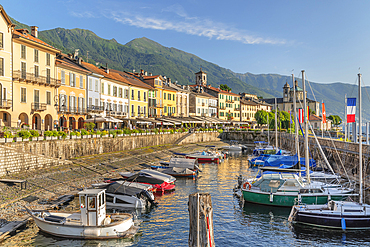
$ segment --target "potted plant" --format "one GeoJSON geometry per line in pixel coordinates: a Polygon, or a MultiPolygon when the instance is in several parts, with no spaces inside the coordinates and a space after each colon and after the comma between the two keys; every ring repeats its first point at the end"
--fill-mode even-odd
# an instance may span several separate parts
{"type": "Polygon", "coordinates": [[[36,130],[29,130],[29,131],[31,135],[32,140],[37,140],[35,141],[39,140],[39,136],[40,136],[39,132],[36,130]]]}
{"type": "Polygon", "coordinates": [[[117,130],[117,136],[121,136],[119,137],[123,136],[123,130],[117,130]]]}
{"type": "Polygon", "coordinates": [[[108,135],[108,131],[104,130],[101,132],[101,137],[110,137],[108,135]]]}
{"type": "Polygon", "coordinates": [[[14,136],[11,131],[5,131],[4,134],[4,138],[6,143],[14,141],[13,140],[14,136]]]}
{"type": "Polygon", "coordinates": [[[45,140],[51,140],[53,135],[53,132],[51,131],[45,131],[44,134],[45,140]]]}
{"type": "Polygon", "coordinates": [[[31,138],[31,133],[27,130],[22,130],[18,132],[17,133],[15,139],[15,141],[29,141],[30,136],[31,138]]]}

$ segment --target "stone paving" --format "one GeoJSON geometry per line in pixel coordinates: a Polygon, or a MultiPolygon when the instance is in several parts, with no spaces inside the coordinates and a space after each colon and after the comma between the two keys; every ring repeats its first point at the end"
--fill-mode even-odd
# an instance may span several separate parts
{"type": "Polygon", "coordinates": [[[165,145],[143,148],[127,151],[82,157],[71,160],[73,164],[51,167],[50,168],[24,172],[7,176],[8,179],[22,179],[27,180],[27,189],[20,190],[20,185],[12,185],[0,183],[0,227],[7,224],[8,222],[17,220],[24,217],[25,213],[23,206],[34,208],[47,208],[48,202],[66,194],[73,194],[85,187],[90,187],[91,184],[102,182],[104,178],[111,178],[120,177],[117,172],[141,170],[146,167],[141,164],[158,163],[159,160],[170,158],[173,152],[192,152],[203,149],[205,145],[222,145],[225,143],[219,142],[212,143],[190,144],[182,146],[172,145],[165,145]]]}

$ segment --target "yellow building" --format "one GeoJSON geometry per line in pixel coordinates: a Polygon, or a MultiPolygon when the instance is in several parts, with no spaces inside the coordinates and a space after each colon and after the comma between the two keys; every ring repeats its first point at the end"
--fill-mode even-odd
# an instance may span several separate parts
{"type": "Polygon", "coordinates": [[[12,60],[12,35],[14,26],[6,13],[0,4],[0,14],[2,17],[0,21],[0,126],[16,126],[17,123],[17,119],[13,119],[11,114],[12,110],[12,66],[11,68],[12,60]]]}
{"type": "Polygon", "coordinates": [[[31,35],[27,29],[19,29],[14,31],[13,36],[13,103],[12,123],[17,118],[17,126],[25,124],[35,129],[42,130],[53,129],[53,121],[57,119],[57,110],[54,105],[57,93],[57,88],[61,85],[60,80],[56,79],[55,66],[56,54],[61,51],[38,39],[38,28],[33,25],[31,35]]]}
{"type": "Polygon", "coordinates": [[[174,117],[178,116],[178,113],[176,111],[176,95],[177,91],[174,89],[166,85],[164,85],[163,88],[163,116],[170,116],[174,117]]]}
{"type": "Polygon", "coordinates": [[[134,74],[141,80],[155,89],[151,92],[151,96],[152,100],[149,103],[149,117],[160,117],[164,115],[163,110],[164,112],[163,106],[164,108],[163,97],[163,88],[165,80],[161,75],[156,75],[152,76],[152,75],[147,76],[145,75],[143,69],[140,74],[134,74]]]}
{"type": "Polygon", "coordinates": [[[67,55],[58,55],[56,60],[57,78],[61,81],[61,85],[58,90],[58,113],[59,125],[60,127],[69,128],[70,130],[79,129],[83,128],[87,113],[86,108],[86,81],[87,75],[91,73],[81,66],[81,60],[76,60],[71,57],[73,56],[68,57],[67,55]]]}

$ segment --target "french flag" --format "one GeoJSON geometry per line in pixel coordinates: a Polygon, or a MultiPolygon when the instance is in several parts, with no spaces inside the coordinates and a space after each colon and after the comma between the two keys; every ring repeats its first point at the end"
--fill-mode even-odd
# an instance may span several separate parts
{"type": "Polygon", "coordinates": [[[347,98],[347,123],[350,123],[355,122],[356,103],[356,98],[347,98]]]}

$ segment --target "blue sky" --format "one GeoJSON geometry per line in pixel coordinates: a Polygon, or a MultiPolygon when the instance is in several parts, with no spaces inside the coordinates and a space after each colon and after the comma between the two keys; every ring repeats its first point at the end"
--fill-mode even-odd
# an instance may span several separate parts
{"type": "Polygon", "coordinates": [[[41,31],[58,27],[71,29],[76,28],[89,29],[102,38],[110,39],[114,38],[120,43],[124,44],[136,38],[146,37],[168,47],[173,47],[196,55],[203,59],[240,73],[266,74],[270,73],[289,75],[293,72],[297,77],[303,68],[308,80],[316,82],[344,82],[354,84],[360,67],[366,85],[370,85],[370,19],[367,14],[370,9],[370,1],[344,1],[340,0],[322,1],[282,1],[274,0],[214,1],[187,0],[177,1],[147,0],[126,1],[114,0],[63,0],[32,1],[26,0],[2,0],[1,3],[8,15],[25,24],[39,26],[41,31]]]}

